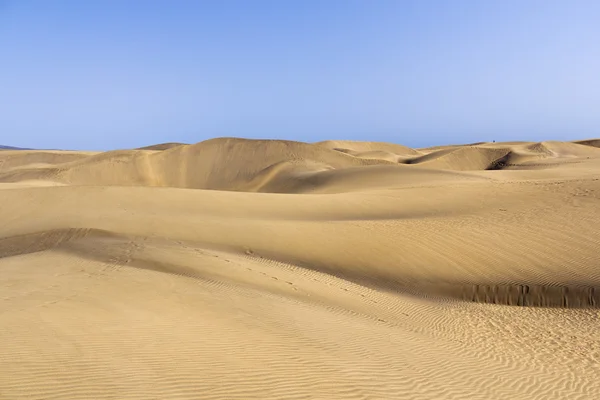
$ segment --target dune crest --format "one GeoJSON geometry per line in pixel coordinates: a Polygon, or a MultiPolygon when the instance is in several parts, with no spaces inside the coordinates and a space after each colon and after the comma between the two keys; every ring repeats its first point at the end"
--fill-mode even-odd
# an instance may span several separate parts
{"type": "Polygon", "coordinates": [[[168,150],[177,147],[186,145],[183,143],[171,142],[169,143],[164,143],[153,145],[138,148],[137,150],[146,150],[159,151],[168,150]]]}
{"type": "Polygon", "coordinates": [[[217,138],[194,144],[169,143],[132,150],[101,152],[3,150],[0,154],[0,290],[0,399],[86,398],[259,399],[411,399],[600,398],[600,347],[598,309],[600,305],[600,175],[599,141],[482,143],[414,149],[395,144],[345,141],[303,142],[217,138]]]}
{"type": "MultiPolygon", "coordinates": [[[[326,178],[312,178],[315,192],[328,192],[327,187],[321,187],[318,182],[329,181],[332,175],[350,176],[345,170],[368,166],[384,166],[402,182],[403,176],[419,169],[454,171],[478,171],[508,169],[548,168],[571,161],[594,159],[600,157],[600,149],[582,144],[559,142],[465,145],[417,151],[401,145],[368,142],[328,141],[314,144],[276,140],[256,140],[229,138],[217,138],[191,145],[177,144],[166,144],[142,148],[153,152],[137,150],[123,150],[99,153],[26,151],[6,152],[0,165],[0,182],[14,182],[43,179],[66,184],[82,185],[137,186],[151,186],[238,191],[307,192],[306,177],[324,173],[326,178]],[[407,170],[403,165],[409,165],[413,170],[407,170]]],[[[355,185],[345,185],[350,190],[363,190],[360,182],[355,185]]],[[[378,181],[378,174],[374,172],[371,179],[378,181]]]]}

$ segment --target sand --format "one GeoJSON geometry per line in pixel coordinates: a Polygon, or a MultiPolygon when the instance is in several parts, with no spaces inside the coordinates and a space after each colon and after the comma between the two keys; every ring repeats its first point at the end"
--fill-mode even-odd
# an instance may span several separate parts
{"type": "Polygon", "coordinates": [[[221,138],[190,145],[169,144],[101,153],[66,151],[2,150],[0,160],[0,399],[599,399],[600,394],[600,141],[483,143],[415,149],[393,144],[340,141],[309,143],[221,138]]]}

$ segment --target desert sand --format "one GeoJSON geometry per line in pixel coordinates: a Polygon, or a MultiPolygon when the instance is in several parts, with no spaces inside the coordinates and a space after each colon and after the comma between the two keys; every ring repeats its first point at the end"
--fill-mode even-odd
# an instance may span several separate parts
{"type": "Polygon", "coordinates": [[[415,149],[395,144],[339,141],[313,143],[218,138],[191,145],[175,143],[108,152],[0,150],[0,399],[600,399],[600,141],[486,143],[415,149]]]}

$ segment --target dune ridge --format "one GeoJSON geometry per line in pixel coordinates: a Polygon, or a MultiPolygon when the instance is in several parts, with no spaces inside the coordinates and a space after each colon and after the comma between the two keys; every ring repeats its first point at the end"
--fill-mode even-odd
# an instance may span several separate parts
{"type": "MultiPolygon", "coordinates": [[[[158,145],[153,152],[134,150],[121,150],[102,153],[64,152],[12,152],[3,158],[0,168],[0,182],[17,182],[39,178],[66,184],[87,185],[153,186],[219,190],[282,192],[294,193],[298,191],[307,192],[307,185],[316,191],[327,191],[326,185],[318,185],[320,181],[330,181],[330,176],[336,174],[347,175],[349,169],[367,166],[389,166],[389,174],[397,174],[399,179],[408,172],[402,165],[410,165],[413,170],[420,168],[448,171],[472,171],[543,168],[598,158],[598,148],[576,143],[554,142],[507,144],[498,143],[415,150],[399,145],[367,142],[329,141],[312,144],[288,141],[217,138],[191,145],[177,144],[158,145]],[[312,180],[311,184],[306,183],[307,179],[312,180]],[[39,163],[34,160],[45,160],[39,163]]],[[[374,173],[372,178],[377,182],[378,176],[374,173]]],[[[361,191],[361,183],[355,187],[361,191]]],[[[383,187],[390,182],[382,182],[383,187]]]]}
{"type": "Polygon", "coordinates": [[[86,398],[261,399],[452,399],[594,399],[600,397],[600,346],[598,310],[600,303],[600,174],[600,150],[595,141],[482,143],[414,149],[395,144],[348,141],[303,142],[217,138],[194,144],[169,143],[137,149],[102,152],[5,150],[0,153],[0,336],[0,399],[86,398]]]}
{"type": "Polygon", "coordinates": [[[137,150],[148,150],[159,151],[168,150],[177,147],[185,145],[184,143],[175,142],[171,142],[169,143],[164,143],[137,148],[137,150]]]}

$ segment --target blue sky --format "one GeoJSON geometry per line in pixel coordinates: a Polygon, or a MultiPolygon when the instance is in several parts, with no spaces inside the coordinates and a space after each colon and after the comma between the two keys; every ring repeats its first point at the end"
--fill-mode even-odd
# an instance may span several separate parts
{"type": "Polygon", "coordinates": [[[600,136],[600,2],[589,0],[446,0],[392,1],[380,0],[190,1],[76,0],[0,0],[0,144],[28,147],[106,150],[172,141],[195,142],[218,136],[291,139],[310,142],[328,139],[376,140],[396,142],[416,147],[438,144],[495,140],[570,140],[600,136]]]}

